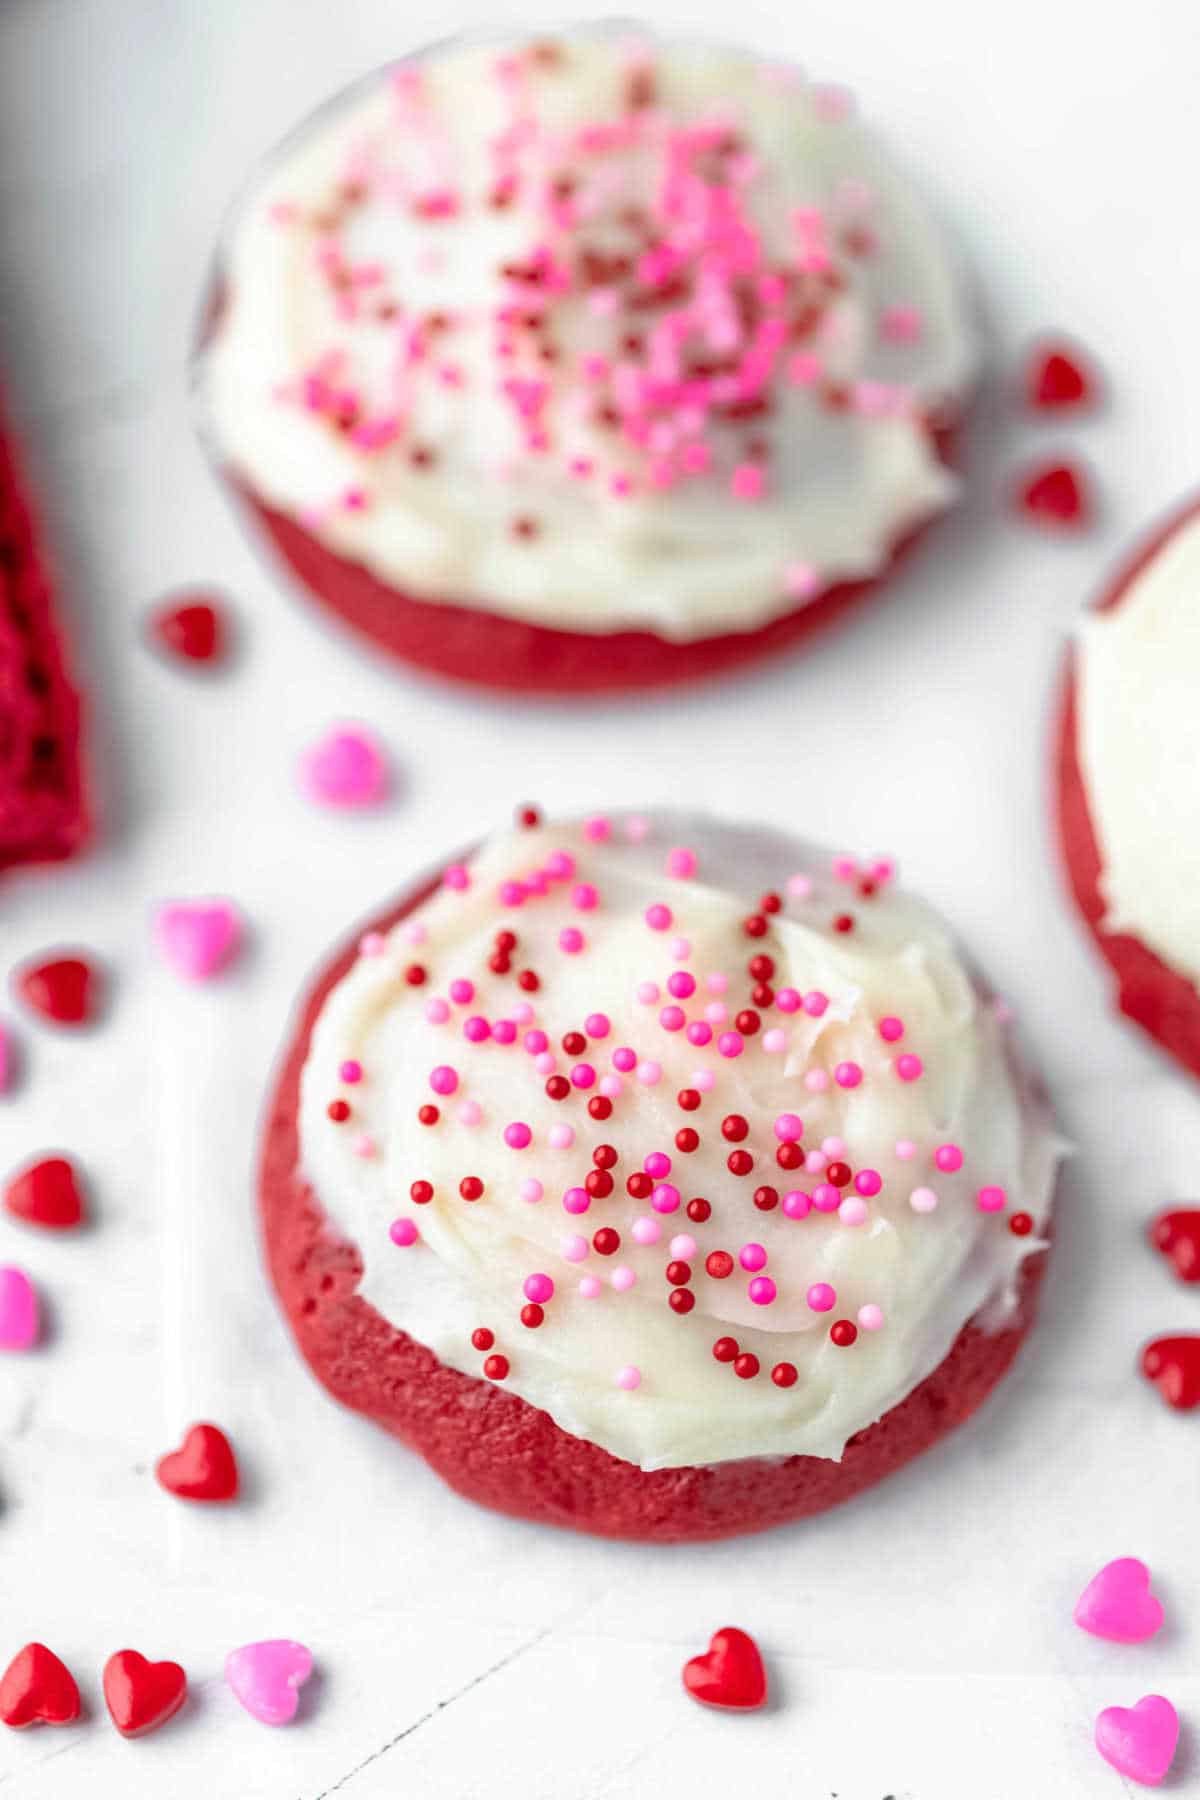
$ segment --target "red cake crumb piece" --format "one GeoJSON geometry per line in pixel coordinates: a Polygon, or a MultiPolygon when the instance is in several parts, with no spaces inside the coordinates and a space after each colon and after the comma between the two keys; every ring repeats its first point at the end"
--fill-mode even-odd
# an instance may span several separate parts
{"type": "Polygon", "coordinates": [[[52,582],[11,442],[0,413],[0,871],[20,863],[63,859],[77,851],[88,832],[80,765],[80,715],[78,698],[68,679],[56,620],[52,582]]]}
{"type": "Polygon", "coordinates": [[[1097,377],[1080,353],[1072,347],[1056,342],[1036,346],[1027,367],[1025,387],[1028,406],[1036,410],[1084,409],[1093,405],[1097,397],[1098,385],[1097,377]]]}

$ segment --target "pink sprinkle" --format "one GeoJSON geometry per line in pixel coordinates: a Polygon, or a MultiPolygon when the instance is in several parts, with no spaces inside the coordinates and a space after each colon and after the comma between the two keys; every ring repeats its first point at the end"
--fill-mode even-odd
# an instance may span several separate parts
{"type": "Polygon", "coordinates": [[[884,1041],[889,1043],[897,1041],[904,1035],[904,1025],[900,1019],[889,1015],[879,1021],[878,1029],[879,1035],[884,1041]]]}
{"type": "Polygon", "coordinates": [[[836,1303],[836,1290],[827,1283],[816,1283],[808,1288],[806,1295],[806,1302],[810,1309],[816,1312],[826,1312],[832,1309],[836,1303]]]}
{"type": "Polygon", "coordinates": [[[671,1238],[669,1247],[672,1258],[684,1260],[688,1260],[695,1255],[697,1248],[696,1240],[690,1234],[679,1234],[671,1238]]]}
{"type": "Polygon", "coordinates": [[[440,1095],[445,1096],[452,1094],[457,1090],[459,1079],[457,1073],[453,1067],[446,1065],[439,1065],[432,1070],[429,1079],[431,1089],[440,1095]]]}
{"type": "Polygon", "coordinates": [[[590,1205],[590,1197],[585,1189],[581,1187],[572,1187],[567,1189],[563,1196],[563,1208],[569,1214],[578,1215],[588,1212],[590,1205]]]}
{"type": "Polygon", "coordinates": [[[660,1009],[659,1020],[664,1030],[675,1032],[683,1029],[686,1021],[686,1015],[680,1007],[672,1005],[660,1009]]]}
{"type": "Polygon", "coordinates": [[[615,1377],[616,1385],[624,1391],[633,1391],[640,1387],[642,1379],[640,1370],[635,1365],[627,1365],[618,1370],[615,1377]]]}
{"type": "Polygon", "coordinates": [[[469,1128],[477,1127],[482,1118],[482,1110],[478,1102],[474,1100],[465,1100],[457,1110],[457,1117],[460,1123],[469,1128]]]}
{"type": "Polygon", "coordinates": [[[789,564],[783,571],[783,580],[784,592],[790,598],[798,600],[808,600],[816,594],[820,585],[820,577],[817,569],[812,563],[798,561],[789,564]]]}
{"type": "Polygon", "coordinates": [[[353,1154],[361,1158],[367,1159],[375,1156],[377,1149],[376,1140],[367,1134],[360,1134],[353,1141],[351,1146],[353,1154]]]}
{"type": "Polygon", "coordinates": [[[868,1209],[864,1200],[851,1196],[843,1199],[838,1209],[839,1218],[844,1225],[851,1227],[858,1227],[866,1222],[868,1215],[868,1209]]]}
{"type": "Polygon", "coordinates": [[[785,987],[778,990],[775,997],[775,1003],[778,1010],[786,1014],[792,1014],[799,1010],[801,1003],[801,998],[799,994],[794,988],[785,987]]]}
{"type": "Polygon", "coordinates": [[[947,1143],[940,1146],[936,1149],[934,1157],[935,1166],[942,1172],[951,1173],[958,1171],[962,1167],[963,1157],[961,1149],[956,1145],[947,1143]]]}
{"type": "Polygon", "coordinates": [[[861,1084],[863,1077],[863,1071],[859,1065],[851,1061],[838,1063],[834,1071],[834,1080],[841,1087],[845,1089],[853,1089],[861,1084]]]}
{"type": "Polygon", "coordinates": [[[524,904],[525,896],[525,889],[522,883],[515,881],[509,880],[502,883],[499,890],[499,898],[502,904],[507,907],[518,907],[524,904]]]}
{"type": "Polygon", "coordinates": [[[836,1212],[841,1205],[842,1197],[840,1190],[835,1186],[829,1183],[820,1183],[814,1187],[812,1195],[813,1206],[822,1213],[829,1213],[836,1212]]]}
{"type": "Polygon", "coordinates": [[[639,1064],[637,1070],[637,1078],[644,1086],[653,1086],[658,1084],[662,1077],[662,1066],[655,1060],[646,1060],[639,1064]]]}
{"type": "Polygon", "coordinates": [[[532,1007],[527,1001],[521,1000],[516,1003],[513,1008],[513,1018],[516,1025],[528,1025],[535,1015],[532,1007]]]}
{"type": "Polygon", "coordinates": [[[649,1154],[644,1160],[644,1171],[657,1181],[663,1179],[671,1172],[672,1164],[671,1158],[663,1152],[656,1151],[649,1154]]]}
{"type": "Polygon", "coordinates": [[[575,1141],[575,1132],[571,1126],[564,1124],[557,1124],[552,1126],[548,1134],[548,1141],[551,1147],[557,1149],[568,1149],[572,1147],[575,1141]]]}
{"type": "Polygon", "coordinates": [[[690,1081],[690,1085],[703,1093],[710,1092],[715,1085],[716,1079],[714,1072],[707,1069],[701,1069],[693,1072],[690,1081]]]}
{"type": "Polygon", "coordinates": [[[515,1042],[517,1034],[517,1026],[513,1020],[498,1020],[493,1022],[491,1029],[493,1041],[506,1046],[515,1042]]]}
{"type": "Polygon", "coordinates": [[[596,1069],[590,1064],[581,1062],[573,1067],[570,1073],[570,1080],[575,1087],[581,1089],[587,1089],[593,1086],[596,1080],[596,1069]]]}
{"type": "Polygon", "coordinates": [[[628,841],[635,844],[645,841],[649,835],[651,829],[649,820],[640,815],[632,815],[625,821],[625,831],[628,841]]]}
{"type": "Polygon", "coordinates": [[[432,1024],[442,1024],[450,1017],[450,1010],[446,1001],[439,997],[433,997],[425,1004],[424,1015],[427,1021],[432,1024]]]}
{"type": "Polygon", "coordinates": [[[546,861],[546,872],[554,880],[570,879],[574,875],[576,866],[574,857],[568,852],[560,850],[555,850],[550,853],[546,861]]]}
{"type": "Polygon", "coordinates": [[[682,879],[690,878],[696,872],[697,860],[695,852],[687,848],[677,848],[670,851],[667,858],[667,874],[682,879]]]}
{"type": "Polygon", "coordinates": [[[508,1147],[519,1150],[527,1148],[532,1140],[532,1132],[528,1124],[519,1121],[508,1124],[505,1128],[503,1134],[504,1141],[508,1147]]]}
{"type": "Polygon", "coordinates": [[[813,880],[807,874],[797,873],[788,878],[786,885],[789,896],[799,899],[806,899],[810,897],[813,891],[813,880]]]}
{"type": "Polygon", "coordinates": [[[580,1280],[578,1290],[581,1297],[585,1299],[593,1299],[599,1296],[602,1290],[602,1284],[595,1276],[587,1275],[580,1280]]]}
{"type": "Polygon", "coordinates": [[[642,1005],[651,1005],[657,1002],[660,997],[660,990],[657,984],[651,981],[644,981],[639,983],[635,991],[636,998],[642,1005]]]}
{"type": "Polygon", "coordinates": [[[734,497],[743,501],[753,501],[761,498],[765,492],[766,482],[764,471],[759,464],[749,462],[738,465],[735,469],[731,478],[730,489],[734,497]]]}
{"type": "Polygon", "coordinates": [[[658,1242],[661,1236],[661,1228],[657,1220],[648,1216],[639,1216],[632,1225],[632,1234],[638,1245],[649,1246],[658,1242]]]}
{"type": "Polygon", "coordinates": [[[729,983],[728,976],[720,972],[713,972],[706,978],[706,989],[717,996],[727,992],[729,983]]]}
{"type": "Polygon", "coordinates": [[[917,1147],[913,1140],[902,1139],[897,1141],[894,1147],[894,1153],[897,1159],[903,1161],[911,1160],[915,1156],[917,1147]]]}
{"type": "Polygon", "coordinates": [[[909,1197],[909,1203],[912,1210],[920,1215],[934,1212],[938,1205],[938,1195],[931,1189],[923,1185],[913,1189],[909,1197]]]}
{"type": "Polygon", "coordinates": [[[583,950],[585,943],[584,934],[575,927],[567,927],[560,931],[558,941],[560,947],[566,954],[577,954],[583,950]]]}
{"type": "Polygon", "coordinates": [[[806,1153],[804,1165],[807,1173],[821,1173],[827,1168],[829,1159],[823,1151],[815,1149],[806,1153]]]}
{"type": "Polygon", "coordinates": [[[781,1113],[776,1119],[774,1125],[774,1134],[781,1143],[794,1142],[800,1139],[803,1134],[803,1121],[793,1113],[781,1113]]]}
{"type": "Polygon", "coordinates": [[[458,1004],[468,1004],[474,997],[475,990],[472,981],[460,978],[450,982],[448,990],[451,1000],[458,1004]]]}
{"type": "Polygon", "coordinates": [[[611,1030],[611,1024],[607,1015],[600,1013],[591,1013],[585,1020],[585,1033],[590,1039],[601,1040],[607,1037],[611,1030]]]}
{"type": "Polygon", "coordinates": [[[714,1025],[724,1023],[728,1017],[728,1009],[723,1002],[716,1001],[707,1003],[704,1010],[707,1020],[714,1025]]]}
{"type": "Polygon", "coordinates": [[[801,1219],[808,1216],[812,1206],[811,1197],[802,1190],[792,1190],[784,1195],[781,1205],[784,1215],[790,1219],[801,1219]]]}
{"type": "Polygon", "coordinates": [[[637,1066],[637,1057],[632,1048],[622,1046],[614,1051],[612,1057],[613,1066],[621,1073],[629,1073],[637,1066]]]}
{"type": "Polygon", "coordinates": [[[593,816],[586,821],[583,828],[585,837],[591,842],[605,842],[612,836],[612,820],[605,816],[593,816]]]}
{"type": "Polygon", "coordinates": [[[996,1212],[1001,1211],[1006,1207],[1007,1199],[1005,1188],[997,1186],[986,1186],[979,1189],[977,1196],[977,1208],[983,1212],[996,1212]]]}
{"type": "Polygon", "coordinates": [[[624,1265],[620,1265],[612,1271],[611,1280],[612,1287],[618,1292],[628,1292],[636,1283],[636,1275],[633,1269],[624,1265]]]}
{"type": "Polygon", "coordinates": [[[414,944],[420,944],[425,942],[428,934],[425,926],[418,921],[413,920],[406,923],[403,927],[403,934],[407,942],[414,944]]]}
{"type": "Polygon", "coordinates": [[[764,1033],[762,1041],[763,1050],[769,1054],[775,1054],[783,1052],[787,1047],[787,1035],[781,1028],[773,1027],[764,1033]]]}
{"type": "Polygon", "coordinates": [[[412,1220],[405,1218],[396,1218],[389,1227],[389,1236],[394,1245],[401,1247],[409,1247],[417,1242],[419,1235],[418,1228],[412,1220]]]}
{"type": "Polygon", "coordinates": [[[678,1188],[669,1183],[660,1183],[651,1193],[651,1204],[655,1211],[661,1214],[673,1213],[679,1208],[681,1197],[678,1188]]]}
{"type": "Polygon", "coordinates": [[[674,997],[680,999],[690,998],[695,993],[696,985],[694,977],[686,971],[675,971],[669,976],[666,984],[669,993],[674,997]]]}
{"type": "Polygon", "coordinates": [[[301,784],[310,799],[322,805],[343,809],[354,809],[378,805],[387,795],[391,780],[387,756],[378,739],[363,726],[335,727],[304,753],[300,765],[301,784]]]}
{"type": "Polygon", "coordinates": [[[856,858],[846,854],[838,854],[832,860],[832,872],[835,879],[843,883],[853,881],[858,873],[856,858]]]}
{"type": "Polygon", "coordinates": [[[923,317],[918,307],[906,304],[891,304],[882,309],[879,322],[881,337],[888,342],[910,344],[919,341],[923,326],[923,317]]]}
{"type": "Polygon", "coordinates": [[[739,1032],[722,1032],[718,1038],[717,1047],[720,1054],[727,1058],[736,1058],[742,1054],[744,1047],[744,1040],[739,1032]]]}
{"type": "Polygon", "coordinates": [[[878,1330],[884,1325],[884,1315],[881,1308],[875,1303],[866,1303],[858,1310],[857,1319],[861,1328],[869,1332],[878,1330]]]}
{"type": "Polygon", "coordinates": [[[547,1274],[538,1272],[528,1275],[523,1284],[523,1292],[527,1300],[536,1303],[548,1302],[553,1296],[555,1289],[553,1279],[547,1274]]]}
{"type": "Polygon", "coordinates": [[[357,1085],[363,1079],[363,1070],[360,1062],[351,1059],[345,1061],[340,1065],[339,1074],[342,1081],[350,1085],[357,1085]]]}
{"type": "Polygon", "coordinates": [[[805,1074],[804,1083],[807,1090],[816,1093],[827,1091],[830,1084],[830,1079],[826,1071],[819,1069],[811,1069],[805,1074]]]}
{"type": "Polygon", "coordinates": [[[768,1276],[757,1276],[748,1283],[747,1294],[753,1304],[761,1306],[769,1305],[775,1301],[777,1294],[776,1282],[768,1276]]]}
{"type": "Polygon", "coordinates": [[[645,923],[654,931],[664,931],[670,928],[672,921],[672,914],[670,908],[661,903],[653,903],[645,912],[645,923]]]}
{"type": "Polygon", "coordinates": [[[855,1177],[854,1185],[857,1192],[866,1197],[873,1197],[880,1192],[883,1184],[881,1177],[874,1169],[862,1169],[855,1177]]]}
{"type": "Polygon", "coordinates": [[[471,1043],[481,1043],[487,1040],[491,1034],[490,1023],[480,1015],[473,1015],[464,1022],[463,1029],[463,1034],[471,1043]]]}
{"type": "Polygon", "coordinates": [[[624,1090],[624,1084],[619,1076],[606,1075],[600,1078],[598,1085],[598,1090],[601,1095],[610,1099],[616,1099],[624,1090]]]}
{"type": "Polygon", "coordinates": [[[376,957],[382,954],[386,948],[386,937],[382,933],[375,931],[370,931],[363,934],[358,943],[358,948],[361,955],[368,957],[376,957]]]}
{"type": "Polygon", "coordinates": [[[590,1252],[590,1245],[586,1238],[577,1234],[571,1234],[564,1238],[561,1245],[561,1253],[565,1260],[574,1263],[580,1262],[586,1259],[590,1252]]]}
{"type": "Polygon", "coordinates": [[[743,1269],[753,1273],[764,1268],[768,1259],[766,1249],[760,1244],[752,1242],[743,1245],[739,1253],[739,1261],[743,1269]]]}
{"type": "Polygon", "coordinates": [[[689,958],[692,946],[690,940],[682,937],[676,937],[671,941],[670,952],[673,960],[682,962],[689,958]]]}
{"type": "Polygon", "coordinates": [[[813,1017],[822,1017],[829,1006],[828,996],[819,990],[813,990],[803,995],[802,1006],[806,1015],[813,1017]]]}
{"type": "Polygon", "coordinates": [[[920,1057],[911,1053],[905,1053],[898,1057],[895,1064],[897,1075],[904,1081],[909,1082],[917,1080],[923,1074],[923,1064],[920,1057]]]}
{"type": "Polygon", "coordinates": [[[599,896],[596,887],[590,883],[579,883],[573,888],[571,896],[572,904],[579,910],[589,911],[595,909],[598,903],[599,896]]]}
{"type": "Polygon", "coordinates": [[[532,1055],[539,1056],[547,1051],[549,1043],[547,1035],[543,1030],[536,1028],[527,1032],[523,1040],[525,1049],[532,1055]]]}
{"type": "Polygon", "coordinates": [[[453,891],[462,892],[470,887],[470,877],[469,872],[463,865],[452,865],[447,869],[443,878],[444,885],[453,891]]]}
{"type": "Polygon", "coordinates": [[[541,1201],[544,1195],[544,1187],[540,1180],[530,1177],[521,1181],[518,1191],[523,1201],[530,1204],[535,1204],[541,1201]]]}

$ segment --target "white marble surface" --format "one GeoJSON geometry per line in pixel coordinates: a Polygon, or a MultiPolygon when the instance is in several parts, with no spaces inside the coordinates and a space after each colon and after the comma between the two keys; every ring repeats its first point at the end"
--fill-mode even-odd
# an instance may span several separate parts
{"type": "MultiPolygon", "coordinates": [[[[335,83],[490,9],[464,0],[452,15],[422,0],[8,0],[0,14],[0,354],[58,548],[91,705],[104,828],[95,854],[68,870],[7,880],[0,898],[0,963],[64,940],[88,944],[112,970],[111,1017],[84,1038],[22,1025],[27,1079],[0,1107],[0,1171],[51,1145],[70,1149],[90,1173],[97,1220],[85,1237],[56,1243],[0,1221],[0,1257],[28,1266],[52,1301],[50,1342],[0,1368],[0,1659],[34,1635],[59,1648],[83,1679],[92,1720],[78,1730],[2,1735],[0,1793],[21,1800],[218,1796],[239,1800],[716,1797],[743,1785],[790,1800],[1101,1800],[1121,1787],[1089,1745],[1096,1710],[1165,1690],[1189,1721],[1171,1793],[1200,1794],[1200,1473],[1195,1420],[1171,1414],[1132,1372],[1144,1336],[1200,1325],[1200,1297],[1175,1285],[1142,1244],[1143,1221],[1164,1202],[1197,1191],[1198,1095],[1107,1013],[1102,977],[1063,901],[1045,814],[1049,706],[1064,632],[1123,540],[1192,483],[1200,466],[1199,244],[1194,223],[1196,12],[1190,0],[1146,0],[1136,9],[1016,0],[986,17],[951,0],[813,0],[794,10],[746,0],[737,25],[746,40],[853,84],[937,196],[978,266],[1002,369],[1031,329],[1069,325],[1112,370],[1113,402],[1097,420],[1065,431],[1023,422],[1000,391],[985,401],[972,453],[973,497],[880,606],[811,656],[659,707],[519,709],[467,699],[385,671],[299,606],[234,523],[189,430],[184,367],[194,305],[224,205],[250,160],[335,83]],[[706,1549],[648,1550],[551,1535],[470,1509],[400,1449],[330,1403],[297,1361],[260,1274],[249,1193],[256,1115],[291,998],[329,941],[421,864],[531,796],[548,807],[647,802],[685,790],[858,850],[895,849],[907,875],[959,920],[1022,1016],[1079,1151],[1068,1181],[1046,1322],[1001,1395],[957,1438],[860,1503],[802,1528],[706,1549]],[[296,751],[333,718],[379,727],[403,772],[397,804],[375,820],[317,816],[294,791],[296,751]],[[233,978],[184,992],[148,952],[147,914],[156,898],[207,892],[235,895],[255,924],[254,952],[233,978]],[[1103,522],[1078,543],[1049,543],[1006,519],[997,499],[1014,456],[1062,441],[1087,452],[1104,486],[1103,522]],[[237,667],[208,682],[162,666],[139,645],[142,608],[173,583],[227,585],[242,628],[237,667]],[[1086,1639],[1069,1622],[1073,1596],[1098,1563],[1131,1552],[1152,1562],[1172,1619],[1158,1642],[1127,1650],[1086,1639]],[[280,1633],[307,1640],[321,1665],[295,1728],[271,1733],[241,1712],[219,1677],[229,1647],[280,1633]],[[126,1745],[103,1717],[96,1671],[124,1643],[186,1664],[195,1696],[186,1713],[156,1737],[126,1745]],[[679,1693],[679,1664],[729,1621],[759,1635],[778,1696],[765,1716],[704,1715],[679,1693]],[[192,1511],[159,1492],[148,1468],[193,1417],[220,1418],[238,1440],[250,1491],[230,1512],[192,1511]]],[[[694,21],[697,9],[661,0],[661,23],[694,21]]]]}

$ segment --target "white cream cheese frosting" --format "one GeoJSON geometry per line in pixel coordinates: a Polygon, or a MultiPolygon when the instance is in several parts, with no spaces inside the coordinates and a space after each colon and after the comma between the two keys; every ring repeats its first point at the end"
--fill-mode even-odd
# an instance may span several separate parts
{"type": "Polygon", "coordinates": [[[1200,513],[1193,513],[1159,546],[1114,607],[1092,613],[1081,629],[1078,664],[1078,752],[1102,864],[1100,887],[1105,903],[1105,930],[1133,935],[1200,990],[1200,513]]]}
{"type": "Polygon", "coordinates": [[[1044,1247],[1060,1146],[1046,1111],[1014,1060],[1001,1010],[980,989],[935,913],[894,887],[886,866],[864,873],[773,833],[670,812],[503,831],[387,935],[370,935],[317,1018],[300,1090],[300,1165],[337,1229],[361,1249],[364,1299],[448,1364],[476,1378],[491,1374],[570,1432],[646,1469],[800,1453],[839,1459],[848,1440],[904,1399],[944,1358],[967,1321],[998,1330],[1013,1316],[1022,1259],[1044,1247]]]}
{"type": "Polygon", "coordinates": [[[453,44],[391,68],[323,111],[277,153],[238,206],[220,256],[221,310],[199,371],[202,409],[217,456],[260,497],[399,590],[432,601],[456,601],[547,626],[596,633],[641,626],[678,641],[755,628],[843,580],[876,575],[904,535],[949,505],[957,485],[939,457],[930,424],[959,414],[977,359],[954,262],[920,201],[840,93],[741,54],[592,32],[550,43],[453,44]]]}

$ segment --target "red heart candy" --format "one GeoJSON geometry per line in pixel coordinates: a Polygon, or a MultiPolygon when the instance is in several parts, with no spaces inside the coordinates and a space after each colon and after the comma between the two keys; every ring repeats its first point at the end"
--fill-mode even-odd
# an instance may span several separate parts
{"type": "Polygon", "coordinates": [[[1040,410],[1088,406],[1095,399],[1095,379],[1075,352],[1062,345],[1047,344],[1038,347],[1032,355],[1027,374],[1027,394],[1030,405],[1040,410]]]}
{"type": "Polygon", "coordinates": [[[713,1634],[707,1653],[693,1658],[685,1664],[682,1673],[685,1688],[692,1698],[706,1705],[729,1709],[750,1710],[763,1706],[767,1697],[767,1680],[761,1656],[754,1639],[738,1628],[726,1627],[713,1634]]]}
{"type": "Polygon", "coordinates": [[[56,1023],[74,1025],[90,1021],[99,1006],[100,985],[98,972],[82,958],[66,957],[28,966],[18,972],[16,978],[17,991],[28,1006],[56,1023]]]}
{"type": "Polygon", "coordinates": [[[1171,1261],[1179,1278],[1188,1283],[1200,1282],[1200,1210],[1184,1210],[1167,1211],[1157,1217],[1151,1226],[1150,1235],[1151,1245],[1171,1261]]]}
{"type": "Polygon", "coordinates": [[[104,1697],[114,1723],[123,1736],[131,1738],[145,1735],[165,1723],[183,1704],[187,1694],[187,1679],[182,1666],[170,1661],[152,1663],[136,1651],[126,1649],[114,1653],[105,1664],[102,1677],[104,1697]]]}
{"type": "Polygon", "coordinates": [[[5,1190],[3,1200],[5,1209],[17,1219],[52,1230],[70,1229],[79,1225],[84,1217],[83,1199],[77,1174],[72,1164],[64,1158],[52,1157],[33,1164],[14,1179],[5,1190]]]}
{"type": "Polygon", "coordinates": [[[227,623],[219,604],[211,597],[197,595],[164,605],[151,614],[150,629],[163,648],[172,655],[191,662],[210,662],[222,660],[227,648],[227,623]]]}
{"type": "Polygon", "coordinates": [[[1037,524],[1056,529],[1076,529],[1087,523],[1091,513],[1091,505],[1083,473],[1068,464],[1038,464],[1022,475],[1017,492],[1017,500],[1023,511],[1037,524]]]}
{"type": "Polygon", "coordinates": [[[30,1642],[17,1653],[0,1679],[0,1721],[13,1728],[22,1728],[36,1723],[65,1724],[78,1719],[81,1709],[79,1691],[71,1672],[55,1654],[40,1642],[30,1642]]]}
{"type": "Polygon", "coordinates": [[[234,1452],[225,1434],[213,1424],[201,1423],[193,1426],[187,1433],[180,1448],[162,1457],[155,1468],[157,1480],[167,1491],[184,1498],[203,1501],[226,1501],[234,1498],[238,1492],[239,1476],[234,1452]]]}
{"type": "Polygon", "coordinates": [[[1183,1335],[1155,1339],[1144,1348],[1141,1361],[1142,1373],[1157,1386],[1163,1397],[1174,1409],[1187,1410],[1200,1405],[1200,1336],[1183,1335]]]}

